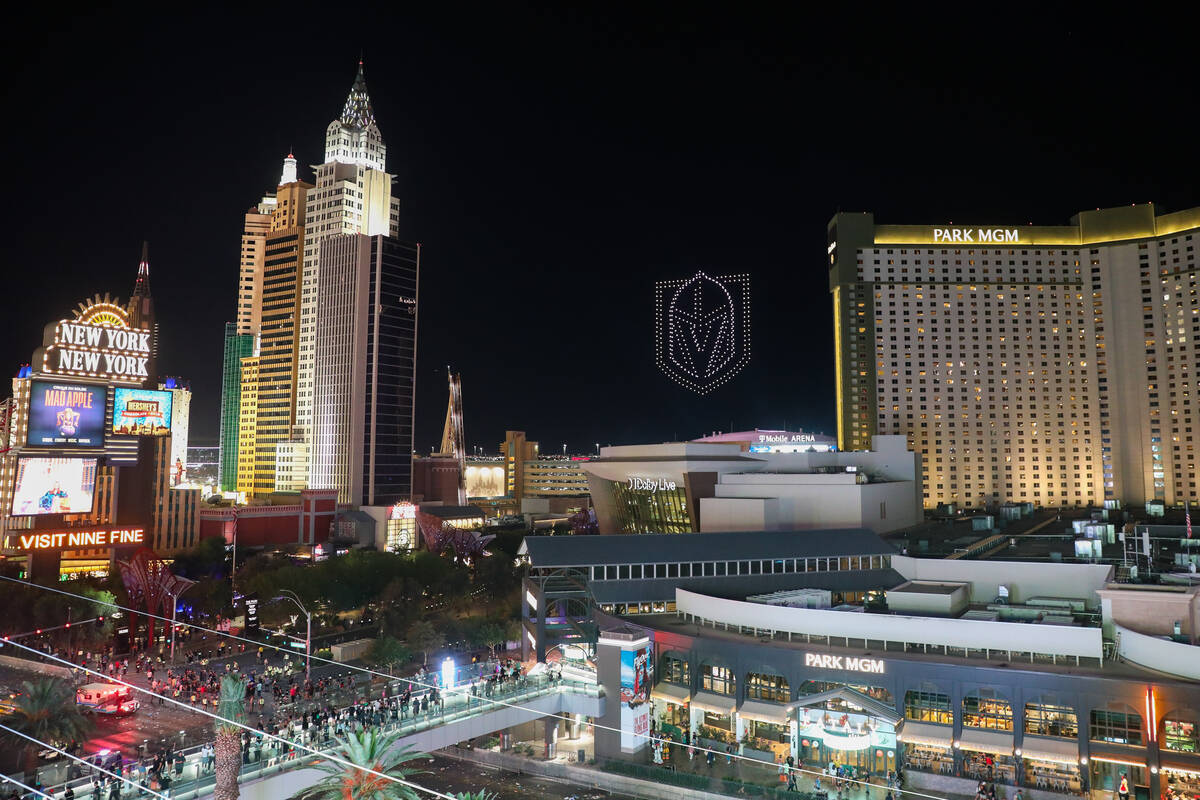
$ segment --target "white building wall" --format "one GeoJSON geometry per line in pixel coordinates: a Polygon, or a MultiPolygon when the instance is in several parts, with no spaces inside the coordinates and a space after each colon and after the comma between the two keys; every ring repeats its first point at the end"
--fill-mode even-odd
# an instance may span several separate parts
{"type": "Polygon", "coordinates": [[[318,302],[321,311],[316,324],[311,462],[309,487],[337,489],[339,502],[359,502],[362,493],[363,399],[366,366],[362,359],[365,322],[360,313],[369,273],[370,239],[359,234],[327,238],[320,245],[320,289],[318,302]]]}
{"type": "Polygon", "coordinates": [[[1000,584],[1010,587],[1010,602],[1022,603],[1033,597],[1052,597],[1082,599],[1092,608],[1099,606],[1097,591],[1113,580],[1114,568],[1108,565],[935,559],[924,559],[907,556],[892,556],[892,567],[908,580],[938,582],[965,582],[970,584],[972,603],[992,603],[998,595],[1000,584]]]}

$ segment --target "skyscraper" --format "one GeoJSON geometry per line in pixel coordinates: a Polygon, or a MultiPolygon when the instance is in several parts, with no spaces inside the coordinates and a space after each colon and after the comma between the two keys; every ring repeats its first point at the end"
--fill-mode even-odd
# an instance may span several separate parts
{"type": "Polygon", "coordinates": [[[298,291],[307,194],[312,185],[297,179],[297,160],[291,152],[284,161],[279,185],[245,215],[236,327],[227,336],[227,357],[223,379],[221,475],[223,490],[234,490],[252,495],[274,492],[278,443],[289,439],[295,420],[296,335],[299,310],[298,291]]]}
{"type": "Polygon", "coordinates": [[[876,225],[871,214],[839,213],[828,225],[830,284],[834,306],[839,443],[843,449],[867,449],[872,434],[904,434],[923,460],[924,504],[955,503],[973,507],[1010,500],[1046,506],[1085,505],[1113,499],[1136,505],[1155,498],[1172,505],[1197,499],[1197,460],[1192,434],[1200,419],[1200,324],[1195,241],[1200,241],[1200,207],[1158,216],[1152,204],[1081,212],[1066,226],[876,225]]]}
{"type": "Polygon", "coordinates": [[[420,247],[388,237],[347,234],[324,238],[318,245],[320,270],[317,302],[321,310],[316,322],[310,487],[337,488],[341,502],[370,505],[391,504],[410,496],[420,247]]]}
{"type": "Polygon", "coordinates": [[[261,306],[266,238],[271,228],[272,215],[276,207],[275,193],[266,193],[260,201],[245,212],[241,241],[236,322],[226,324],[223,356],[219,435],[219,490],[236,491],[238,487],[238,469],[239,417],[241,402],[241,359],[253,354],[261,323],[261,306]]]}
{"type": "MultiPolygon", "coordinates": [[[[323,251],[320,245],[324,239],[345,234],[396,236],[398,232],[398,200],[392,196],[391,186],[393,177],[386,172],[386,146],[375,120],[360,59],[357,74],[339,118],[331,122],[326,131],[325,162],[315,167],[315,185],[307,196],[300,308],[296,420],[296,432],[303,441],[312,442],[313,431],[314,377],[322,252],[328,252],[330,258],[344,259],[344,245],[323,251]]],[[[321,487],[320,482],[310,481],[310,486],[321,487]]]]}
{"type": "Polygon", "coordinates": [[[297,343],[300,303],[299,285],[301,273],[307,194],[313,185],[297,179],[295,158],[290,154],[285,162],[280,184],[276,193],[277,205],[272,215],[271,232],[266,236],[261,304],[257,374],[257,415],[255,419],[253,474],[248,491],[258,494],[285,489],[276,485],[275,479],[280,443],[289,441],[295,424],[296,401],[297,343]]]}
{"type": "Polygon", "coordinates": [[[218,471],[218,482],[220,491],[236,491],[238,480],[239,430],[242,359],[253,354],[255,335],[239,333],[237,323],[227,322],[225,328],[224,346],[222,368],[222,389],[220,405],[218,471]]]}

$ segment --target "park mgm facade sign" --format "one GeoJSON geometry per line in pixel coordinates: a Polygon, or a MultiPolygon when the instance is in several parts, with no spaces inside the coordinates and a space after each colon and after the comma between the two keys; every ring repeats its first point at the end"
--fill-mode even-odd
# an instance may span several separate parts
{"type": "Polygon", "coordinates": [[[107,299],[96,298],[86,305],[81,304],[79,312],[74,319],[50,323],[45,328],[42,347],[33,353],[33,368],[43,375],[93,379],[107,382],[141,386],[150,376],[150,362],[152,355],[152,330],[131,326],[127,309],[107,299]]]}

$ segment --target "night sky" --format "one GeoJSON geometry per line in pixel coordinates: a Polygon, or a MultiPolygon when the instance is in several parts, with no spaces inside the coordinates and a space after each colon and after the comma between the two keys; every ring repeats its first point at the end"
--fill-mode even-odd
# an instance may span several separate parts
{"type": "Polygon", "coordinates": [[[151,242],[152,282],[162,327],[162,371],[191,380],[193,443],[216,440],[223,324],[234,317],[242,213],[277,182],[282,159],[292,147],[303,166],[323,160],[323,130],[340,112],[361,52],[402,209],[401,236],[423,243],[416,448],[425,453],[441,436],[447,363],[463,376],[467,444],[493,451],[507,429],[523,429],[547,451],[683,438],[759,426],[834,432],[832,325],[824,256],[826,223],[837,210],[871,210],[884,223],[1062,224],[1083,208],[1152,201],[1168,212],[1200,204],[1194,39],[1165,17],[1142,29],[1122,18],[1103,29],[1012,8],[944,28],[933,11],[867,28],[868,6],[845,18],[820,17],[808,3],[538,7],[519,5],[390,4],[387,12],[329,4],[270,4],[175,18],[167,4],[77,17],[50,3],[3,31],[6,326],[0,345],[0,367],[15,372],[40,343],[42,327],[98,291],[128,298],[143,238],[151,242]],[[705,398],[678,387],[654,367],[652,283],[696,272],[751,274],[753,355],[742,375],[705,398]]]}

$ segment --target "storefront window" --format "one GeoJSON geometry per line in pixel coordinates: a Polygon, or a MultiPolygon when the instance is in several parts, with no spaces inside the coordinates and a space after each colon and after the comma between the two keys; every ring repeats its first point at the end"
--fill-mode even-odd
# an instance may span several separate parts
{"type": "Polygon", "coordinates": [[[1105,797],[1119,797],[1123,777],[1129,797],[1148,798],[1148,780],[1146,767],[1137,765],[1105,760],[1094,756],[1090,761],[1091,783],[1092,792],[1103,792],[1105,797]]]}
{"type": "Polygon", "coordinates": [[[1006,755],[969,751],[963,751],[963,774],[967,777],[977,780],[1015,785],[1016,781],[1017,766],[1016,759],[1006,755]]]}
{"type": "Polygon", "coordinates": [[[1200,737],[1195,719],[1186,718],[1181,715],[1168,715],[1163,721],[1163,734],[1161,738],[1162,747],[1168,750],[1191,753],[1200,752],[1200,737]]]}
{"type": "Polygon", "coordinates": [[[905,696],[905,717],[909,719],[947,725],[952,725],[954,721],[954,716],[949,696],[924,688],[917,691],[908,691],[905,696]]]}
{"type": "Polygon", "coordinates": [[[689,665],[686,659],[677,655],[667,654],[660,661],[662,671],[661,680],[671,683],[684,686],[690,686],[690,672],[689,665]]]}
{"type": "Polygon", "coordinates": [[[1161,775],[1163,786],[1163,796],[1168,800],[1193,800],[1193,798],[1200,797],[1200,773],[1193,771],[1187,771],[1167,768],[1163,768],[1161,775]]]}
{"type": "Polygon", "coordinates": [[[1127,706],[1122,706],[1123,710],[1103,709],[1092,710],[1090,720],[1090,740],[1100,741],[1134,745],[1143,745],[1142,726],[1142,717],[1127,706]]]}
{"type": "Polygon", "coordinates": [[[746,694],[747,698],[779,703],[786,703],[790,701],[790,694],[788,680],[782,676],[769,674],[747,673],[746,678],[746,694]]]}
{"type": "Polygon", "coordinates": [[[905,763],[908,768],[926,772],[945,774],[952,774],[954,767],[954,759],[950,749],[923,744],[905,743],[905,763]]]}
{"type": "Polygon", "coordinates": [[[964,697],[963,702],[963,725],[969,727],[1009,731],[1013,731],[1011,704],[991,689],[981,689],[964,697]]]}
{"type": "Polygon", "coordinates": [[[1059,793],[1081,794],[1080,774],[1078,764],[1067,764],[1029,759],[1025,759],[1025,781],[1027,786],[1050,790],[1059,793]]]}
{"type": "Polygon", "coordinates": [[[702,665],[701,682],[701,688],[718,694],[729,695],[735,694],[735,680],[731,671],[726,668],[706,663],[702,665]]]}
{"type": "Polygon", "coordinates": [[[1046,697],[1035,703],[1027,703],[1024,710],[1025,716],[1024,729],[1026,734],[1075,739],[1078,735],[1078,724],[1076,712],[1073,707],[1061,704],[1056,699],[1046,697]]]}

